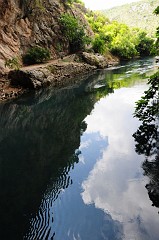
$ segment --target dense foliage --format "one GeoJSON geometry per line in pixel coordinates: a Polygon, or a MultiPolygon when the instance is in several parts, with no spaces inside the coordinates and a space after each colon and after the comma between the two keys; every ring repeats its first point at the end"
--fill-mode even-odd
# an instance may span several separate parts
{"type": "MultiPolygon", "coordinates": [[[[159,25],[156,30],[156,41],[155,46],[156,54],[159,55],[159,25]]],[[[159,13],[159,6],[154,10],[154,14],[158,15],[159,13]]]]}
{"type": "Polygon", "coordinates": [[[150,87],[143,97],[137,103],[135,114],[135,116],[139,118],[142,122],[142,123],[137,130],[133,135],[135,139],[136,143],[135,147],[138,154],[144,154],[146,158],[142,165],[144,171],[144,175],[148,176],[150,182],[145,185],[148,192],[150,198],[153,203],[153,206],[159,207],[159,165],[159,136],[158,125],[159,115],[158,90],[159,73],[158,73],[151,77],[149,81],[150,87]]]}
{"type": "Polygon", "coordinates": [[[155,121],[156,117],[159,112],[159,102],[158,98],[159,94],[159,72],[157,72],[157,73],[151,76],[148,82],[148,83],[150,86],[148,90],[144,92],[144,96],[142,96],[140,100],[137,103],[135,112],[135,116],[139,118],[139,120],[143,121],[144,123],[146,122],[150,122],[155,121]]]}
{"type": "MultiPolygon", "coordinates": [[[[141,98],[136,104],[135,115],[142,122],[138,129],[133,135],[136,142],[136,152],[139,154],[144,154],[146,158],[142,165],[144,171],[144,175],[148,176],[150,182],[145,185],[148,192],[149,197],[151,200],[154,206],[159,207],[159,190],[158,192],[159,186],[159,124],[159,98],[158,100],[159,92],[159,71],[150,78],[148,82],[149,86],[148,90],[144,92],[144,94],[141,98]]],[[[159,7],[157,7],[154,14],[159,14],[159,7]]],[[[158,32],[159,28],[157,28],[157,43],[158,45],[159,37],[158,32]]]]}
{"type": "Polygon", "coordinates": [[[136,49],[137,51],[140,55],[141,56],[145,56],[143,55],[149,56],[147,55],[155,54],[154,41],[154,40],[147,36],[146,32],[139,30],[137,30],[138,32],[136,45],[136,49]]]}
{"type": "Polygon", "coordinates": [[[103,40],[100,36],[96,36],[93,41],[92,43],[92,47],[95,53],[97,53],[104,54],[106,50],[106,47],[104,39],[103,40]]]}
{"type": "MultiPolygon", "coordinates": [[[[157,154],[157,157],[155,161],[157,160],[158,156],[158,151],[157,146],[159,143],[159,134],[158,130],[159,116],[159,98],[158,100],[159,92],[159,70],[157,73],[151,76],[148,82],[149,86],[148,90],[144,92],[144,96],[142,96],[140,100],[136,103],[136,107],[134,115],[142,122],[138,129],[133,135],[135,139],[136,143],[136,150],[139,154],[143,154],[143,153],[147,156],[153,155],[157,154]]],[[[159,14],[159,6],[155,11],[156,14],[159,14]]]]}
{"type": "Polygon", "coordinates": [[[63,14],[60,19],[60,23],[64,34],[68,41],[70,46],[70,51],[73,53],[84,49],[86,42],[87,44],[88,38],[88,36],[87,38],[84,29],[84,27],[79,23],[78,19],[77,19],[71,15],[66,13],[67,14],[63,14]]]}
{"type": "Polygon", "coordinates": [[[45,61],[50,59],[50,53],[48,49],[42,47],[36,46],[31,48],[30,48],[27,53],[23,56],[23,62],[24,64],[28,64],[28,65],[30,64],[41,63],[45,61]]]}
{"type": "Polygon", "coordinates": [[[103,53],[107,50],[106,49],[110,50],[113,54],[118,56],[122,59],[129,59],[136,56],[150,55],[152,51],[153,47],[154,40],[147,36],[146,32],[140,29],[136,28],[130,28],[125,24],[120,23],[116,21],[110,22],[109,19],[99,13],[96,13],[90,12],[86,17],[91,27],[95,34],[95,38],[93,41],[93,48],[95,52],[103,53]]]}

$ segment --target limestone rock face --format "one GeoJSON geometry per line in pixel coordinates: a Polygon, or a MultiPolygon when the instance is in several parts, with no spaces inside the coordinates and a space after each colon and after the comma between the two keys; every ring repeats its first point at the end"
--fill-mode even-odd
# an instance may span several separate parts
{"type": "Polygon", "coordinates": [[[3,72],[4,68],[4,61],[9,58],[20,54],[21,48],[24,44],[28,44],[30,40],[32,30],[31,29],[30,23],[27,17],[26,18],[22,18],[22,11],[19,7],[19,1],[11,0],[1,0],[0,3],[0,72],[3,72]]]}
{"type": "MultiPolygon", "coordinates": [[[[60,28],[59,19],[62,14],[67,12],[79,17],[81,22],[82,22],[86,25],[85,19],[82,14],[82,10],[78,9],[78,4],[72,8],[67,6],[64,1],[60,0],[46,0],[48,1],[40,0],[0,0],[0,73],[4,72],[6,69],[4,65],[5,61],[10,58],[20,56],[27,51],[28,48],[34,45],[38,45],[40,46],[49,48],[52,58],[55,59],[58,57],[58,52],[60,51],[67,55],[69,52],[69,47],[67,39],[64,36],[60,28]]],[[[92,31],[88,25],[88,35],[92,35],[92,31]]]]}

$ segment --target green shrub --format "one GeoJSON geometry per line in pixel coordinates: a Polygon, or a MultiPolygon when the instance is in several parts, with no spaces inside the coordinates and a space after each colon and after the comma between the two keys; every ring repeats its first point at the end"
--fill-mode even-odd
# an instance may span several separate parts
{"type": "Polygon", "coordinates": [[[96,36],[98,37],[95,37],[94,41],[92,43],[92,47],[94,51],[94,52],[98,53],[103,54],[105,53],[106,49],[105,41],[101,38],[99,37],[101,36],[96,36]]]}
{"type": "Polygon", "coordinates": [[[30,48],[27,53],[23,56],[23,63],[28,65],[37,63],[41,63],[45,62],[45,61],[50,59],[50,53],[48,49],[37,46],[30,48]]]}
{"type": "Polygon", "coordinates": [[[18,70],[19,70],[20,66],[20,63],[18,58],[16,57],[12,57],[14,58],[8,59],[5,61],[5,67],[7,67],[11,69],[18,70]]]}

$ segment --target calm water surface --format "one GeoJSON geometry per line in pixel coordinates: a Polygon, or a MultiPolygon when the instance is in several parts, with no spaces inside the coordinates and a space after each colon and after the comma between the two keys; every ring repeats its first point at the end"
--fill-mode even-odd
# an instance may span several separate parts
{"type": "Polygon", "coordinates": [[[48,89],[30,94],[12,102],[0,105],[0,239],[8,240],[13,239],[52,240],[145,240],[159,240],[159,220],[158,209],[153,206],[145,186],[149,182],[149,178],[143,175],[142,163],[145,157],[135,152],[135,143],[132,135],[137,129],[140,123],[133,115],[135,103],[147,88],[146,82],[149,75],[157,69],[152,58],[132,62],[108,70],[100,71],[87,79],[81,85],[59,90],[48,89]]]}

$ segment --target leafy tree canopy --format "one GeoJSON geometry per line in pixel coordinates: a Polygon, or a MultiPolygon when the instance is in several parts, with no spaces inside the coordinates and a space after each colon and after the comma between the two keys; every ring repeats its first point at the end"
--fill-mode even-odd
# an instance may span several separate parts
{"type": "Polygon", "coordinates": [[[93,41],[93,48],[95,52],[103,53],[105,49],[109,49],[113,54],[118,56],[122,59],[129,59],[135,56],[151,55],[153,49],[154,41],[152,38],[148,37],[146,32],[145,31],[138,28],[131,28],[129,27],[125,24],[114,21],[110,22],[108,18],[98,12],[90,12],[90,13],[86,15],[86,17],[91,27],[95,34],[95,38],[93,41]]]}
{"type": "Polygon", "coordinates": [[[87,36],[86,36],[84,27],[79,23],[78,19],[77,19],[71,15],[66,13],[67,14],[63,14],[60,19],[60,23],[65,36],[68,39],[70,47],[70,51],[73,52],[79,51],[84,49],[86,42],[87,44],[88,38],[87,36]]]}

